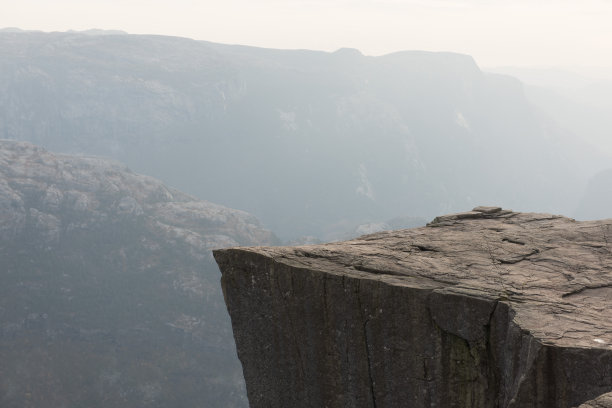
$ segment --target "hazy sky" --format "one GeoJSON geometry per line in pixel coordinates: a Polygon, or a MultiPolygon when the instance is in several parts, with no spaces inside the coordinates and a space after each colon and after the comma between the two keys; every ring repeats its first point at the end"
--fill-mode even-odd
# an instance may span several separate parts
{"type": "Polygon", "coordinates": [[[522,66],[612,66],[612,0],[327,0],[105,0],[0,0],[0,27],[15,27],[48,31],[80,30],[92,28],[119,29],[134,33],[150,33],[181,36],[224,43],[233,43],[280,48],[305,48],[331,51],[341,47],[354,47],[369,55],[378,55],[399,50],[413,49],[460,52],[473,55],[481,66],[517,65],[522,66]]]}

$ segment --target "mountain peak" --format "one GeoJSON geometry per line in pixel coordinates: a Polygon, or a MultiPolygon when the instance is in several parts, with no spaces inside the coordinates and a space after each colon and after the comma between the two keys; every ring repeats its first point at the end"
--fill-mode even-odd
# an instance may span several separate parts
{"type": "Polygon", "coordinates": [[[359,50],[354,48],[342,47],[332,53],[335,55],[343,57],[353,57],[351,58],[358,57],[363,57],[363,54],[359,50]]]}

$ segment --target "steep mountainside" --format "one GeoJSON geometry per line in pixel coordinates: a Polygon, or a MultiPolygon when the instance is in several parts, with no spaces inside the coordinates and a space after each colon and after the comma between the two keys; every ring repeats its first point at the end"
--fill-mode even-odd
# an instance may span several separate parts
{"type": "Polygon", "coordinates": [[[591,144],[604,151],[609,155],[612,154],[612,144],[610,137],[612,130],[612,100],[609,96],[612,92],[612,69],[597,73],[582,75],[567,71],[560,70],[507,68],[494,70],[494,72],[509,74],[519,79],[526,84],[525,93],[528,100],[565,129],[572,132],[575,138],[591,144]]]}
{"type": "Polygon", "coordinates": [[[92,153],[115,157],[136,170],[154,176],[196,196],[252,212],[285,239],[309,234],[321,238],[335,238],[353,230],[355,226],[406,216],[431,216],[487,202],[551,212],[572,212],[584,180],[599,166],[594,155],[586,156],[564,142],[559,131],[540,119],[525,99],[520,82],[507,77],[482,73],[470,57],[451,53],[403,52],[377,57],[364,56],[356,50],[342,49],[334,53],[274,50],[216,44],[173,37],[66,33],[18,33],[0,32],[0,135],[5,138],[33,141],[55,151],[92,153]]]}
{"type": "Polygon", "coordinates": [[[124,166],[97,158],[55,155],[28,143],[0,140],[0,362],[0,407],[193,407],[197,406],[246,407],[242,375],[234,350],[231,332],[218,281],[218,272],[210,252],[212,248],[277,242],[273,235],[262,228],[256,219],[248,214],[196,199],[166,186],[154,179],[133,173],[124,166]]]}
{"type": "Polygon", "coordinates": [[[231,248],[213,252],[223,274],[222,284],[246,381],[250,407],[307,407],[516,408],[572,408],[595,398],[585,407],[610,407],[612,384],[612,256],[609,237],[612,232],[612,220],[580,222],[560,216],[532,213],[519,213],[492,207],[477,207],[473,211],[438,217],[422,228],[377,233],[346,242],[296,247],[231,248]]]}
{"type": "Polygon", "coordinates": [[[576,216],[581,219],[594,219],[612,216],[612,169],[608,169],[598,173],[588,181],[587,187],[577,210],[576,216]]]}

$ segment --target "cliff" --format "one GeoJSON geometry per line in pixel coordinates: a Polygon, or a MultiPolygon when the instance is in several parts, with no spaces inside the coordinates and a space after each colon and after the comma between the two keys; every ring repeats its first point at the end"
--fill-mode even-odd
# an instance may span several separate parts
{"type": "Polygon", "coordinates": [[[437,407],[572,408],[596,398],[607,407],[604,393],[612,391],[612,256],[610,245],[612,220],[579,222],[561,216],[515,212],[489,207],[479,207],[469,212],[439,217],[423,228],[371,234],[351,241],[314,246],[238,248],[219,250],[213,252],[222,272],[222,284],[252,407],[437,407]]]}
{"type": "Polygon", "coordinates": [[[134,173],[121,164],[97,158],[54,154],[28,143],[0,141],[0,362],[0,407],[28,407],[243,407],[247,405],[244,385],[218,280],[218,272],[211,253],[212,248],[236,245],[275,244],[275,238],[251,215],[198,199],[166,186],[155,179],[134,173]]]}

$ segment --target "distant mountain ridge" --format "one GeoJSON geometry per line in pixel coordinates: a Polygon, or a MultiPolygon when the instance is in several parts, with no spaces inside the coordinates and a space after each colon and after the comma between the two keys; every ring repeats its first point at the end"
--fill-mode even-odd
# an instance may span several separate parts
{"type": "Polygon", "coordinates": [[[471,57],[457,54],[408,51],[377,57],[364,56],[356,50],[342,49],[334,53],[302,50],[277,50],[218,44],[175,37],[123,35],[101,36],[72,33],[0,33],[0,137],[34,142],[55,151],[97,154],[116,158],[138,171],[155,177],[199,197],[253,213],[285,240],[309,235],[324,239],[339,238],[359,225],[379,222],[396,217],[418,216],[427,218],[487,203],[534,211],[572,214],[588,177],[602,168],[603,156],[568,143],[564,133],[541,118],[526,99],[520,82],[509,77],[482,73],[471,57]]]}
{"type": "Polygon", "coordinates": [[[221,293],[218,270],[212,260],[211,249],[239,245],[274,244],[279,241],[250,214],[200,200],[171,188],[152,178],[133,173],[121,164],[94,157],[78,157],[54,154],[28,143],[0,140],[0,362],[0,407],[19,407],[247,407],[242,375],[221,293]]]}

